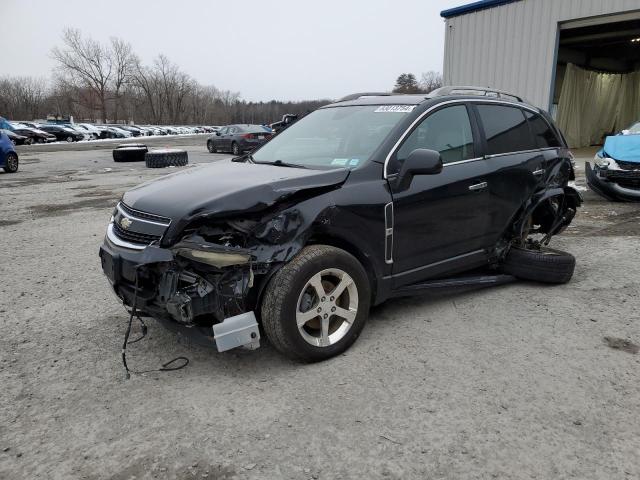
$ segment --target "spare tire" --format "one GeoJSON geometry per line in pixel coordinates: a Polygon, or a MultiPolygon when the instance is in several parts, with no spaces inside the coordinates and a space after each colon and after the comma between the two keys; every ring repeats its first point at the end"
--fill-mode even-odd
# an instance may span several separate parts
{"type": "Polygon", "coordinates": [[[143,144],[124,144],[119,146],[113,150],[113,158],[115,162],[126,162],[145,161],[145,155],[148,150],[147,146],[143,144]]]}
{"type": "Polygon", "coordinates": [[[527,249],[513,246],[509,251],[502,265],[502,271],[521,279],[541,282],[558,284],[567,283],[572,277],[575,267],[575,257],[569,253],[558,250],[545,247],[538,249],[527,249]]]}
{"type": "Polygon", "coordinates": [[[165,149],[161,150],[154,150],[150,151],[145,154],[145,162],[147,167],[152,168],[160,168],[174,166],[186,166],[188,163],[188,156],[187,151],[175,149],[165,149]]]}

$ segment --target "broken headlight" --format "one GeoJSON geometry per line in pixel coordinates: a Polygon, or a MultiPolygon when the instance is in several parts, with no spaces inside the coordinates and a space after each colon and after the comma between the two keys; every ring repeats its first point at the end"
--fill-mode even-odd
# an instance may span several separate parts
{"type": "Polygon", "coordinates": [[[238,265],[243,265],[249,263],[250,255],[248,254],[232,252],[220,252],[201,250],[181,248],[175,252],[179,255],[185,258],[198,262],[207,264],[217,268],[221,268],[238,265]]]}
{"type": "Polygon", "coordinates": [[[605,158],[601,157],[597,154],[594,158],[594,162],[597,167],[602,168],[610,168],[608,167],[615,163],[611,158],[605,158]]]}

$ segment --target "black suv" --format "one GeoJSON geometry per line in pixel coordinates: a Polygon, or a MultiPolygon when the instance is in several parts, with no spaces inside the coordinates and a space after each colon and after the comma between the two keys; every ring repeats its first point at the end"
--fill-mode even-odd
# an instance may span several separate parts
{"type": "Polygon", "coordinates": [[[255,152],[156,180],[126,192],[116,207],[100,254],[103,269],[120,299],[141,315],[153,316],[166,326],[223,351],[238,346],[257,347],[260,334],[258,321],[272,344],[285,355],[307,361],[321,360],[342,352],[354,342],[363,328],[371,306],[395,297],[453,288],[498,284],[518,277],[556,283],[569,281],[576,261],[571,255],[545,247],[551,238],[570,223],[583,200],[568,183],[574,176],[571,154],[562,136],[546,113],[503,92],[470,87],[447,87],[426,95],[357,94],[319,109],[292,125],[255,152]]]}

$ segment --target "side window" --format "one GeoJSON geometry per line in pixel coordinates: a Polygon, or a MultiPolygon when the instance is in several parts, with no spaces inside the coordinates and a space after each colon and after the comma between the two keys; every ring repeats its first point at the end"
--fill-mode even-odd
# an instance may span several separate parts
{"type": "Polygon", "coordinates": [[[527,122],[521,109],[514,107],[498,105],[478,105],[477,109],[484,128],[487,142],[487,155],[493,155],[534,149],[538,148],[535,143],[531,135],[527,122]]]}
{"type": "Polygon", "coordinates": [[[561,144],[556,135],[551,128],[546,120],[539,115],[529,111],[524,111],[525,115],[527,119],[538,148],[560,147],[561,144]]]}
{"type": "Polygon", "coordinates": [[[472,131],[467,109],[464,105],[442,108],[425,118],[418,126],[406,139],[397,153],[397,163],[401,162],[406,159],[411,152],[416,149],[429,149],[439,151],[444,164],[474,158],[473,138],[472,131]]]}
{"type": "Polygon", "coordinates": [[[225,128],[221,129],[220,134],[222,135],[226,135],[228,133],[229,129],[228,127],[223,127],[225,128]]]}

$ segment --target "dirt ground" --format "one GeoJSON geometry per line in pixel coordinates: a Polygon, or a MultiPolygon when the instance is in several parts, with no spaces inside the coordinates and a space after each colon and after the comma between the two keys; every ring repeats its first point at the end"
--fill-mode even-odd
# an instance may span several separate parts
{"type": "MultiPolygon", "coordinates": [[[[112,208],[126,188],[177,169],[150,170],[139,164],[113,164],[110,150],[23,153],[20,173],[0,176],[0,325],[0,479],[281,479],[566,479],[640,479],[640,357],[635,346],[640,343],[640,205],[607,202],[589,191],[583,192],[586,202],[572,226],[552,244],[577,255],[575,278],[567,285],[550,287],[526,282],[446,297],[394,300],[374,309],[361,337],[346,354],[320,364],[301,365],[282,358],[265,341],[258,351],[217,352],[177,341],[175,336],[151,321],[148,338],[130,347],[128,359],[134,369],[154,368],[181,354],[191,359],[188,367],[177,372],[136,375],[126,381],[119,356],[127,317],[104,279],[97,254],[112,208]]],[[[202,139],[187,147],[192,166],[225,158],[207,153],[202,139]]],[[[593,150],[577,152],[581,159],[592,157],[593,150]]],[[[583,167],[576,185],[584,188],[583,167]]]]}

